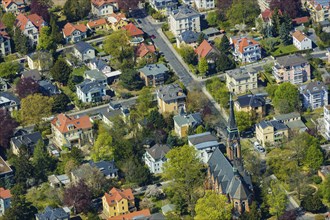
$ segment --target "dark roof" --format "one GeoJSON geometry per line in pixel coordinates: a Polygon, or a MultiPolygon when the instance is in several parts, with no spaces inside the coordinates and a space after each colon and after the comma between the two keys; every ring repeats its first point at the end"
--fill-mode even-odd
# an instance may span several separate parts
{"type": "Polygon", "coordinates": [[[51,96],[55,95],[60,94],[60,91],[57,86],[51,83],[51,82],[47,80],[43,80],[38,82],[41,91],[44,95],[51,96]]]}
{"type": "Polygon", "coordinates": [[[250,176],[243,170],[236,170],[233,166],[217,147],[212,154],[208,162],[209,169],[214,178],[218,179],[219,186],[224,194],[228,194],[232,198],[240,200],[245,200],[252,195],[252,182],[250,176]]]}
{"type": "Polygon", "coordinates": [[[150,148],[146,150],[149,154],[150,156],[156,160],[162,159],[170,149],[167,145],[156,144],[150,148]]]}
{"type": "Polygon", "coordinates": [[[325,90],[328,90],[324,83],[319,81],[315,81],[317,82],[311,82],[307,84],[300,86],[300,92],[303,94],[309,94],[318,93],[325,90]]]}
{"type": "Polygon", "coordinates": [[[288,129],[286,125],[283,123],[276,120],[266,121],[264,120],[262,121],[257,125],[262,126],[260,127],[264,129],[269,126],[273,127],[275,131],[278,130],[284,130],[288,129]]]}
{"type": "Polygon", "coordinates": [[[46,207],[44,212],[36,214],[34,215],[40,220],[60,220],[69,219],[70,215],[70,213],[68,213],[62,208],[52,208],[48,206],[49,207],[46,207]]]}
{"type": "Polygon", "coordinates": [[[91,45],[83,41],[81,41],[79,42],[74,45],[75,49],[79,51],[81,53],[83,53],[90,49],[95,50],[91,45]]]}
{"type": "Polygon", "coordinates": [[[117,173],[118,171],[117,167],[115,166],[115,162],[113,161],[101,161],[97,162],[89,161],[90,166],[98,168],[105,176],[108,176],[114,173],[117,173]]]}
{"type": "Polygon", "coordinates": [[[192,135],[189,135],[188,138],[189,144],[193,145],[195,148],[199,150],[211,147],[216,147],[220,145],[216,136],[215,136],[209,132],[204,132],[204,133],[192,135]]]}
{"type": "Polygon", "coordinates": [[[161,74],[165,75],[164,74],[168,73],[169,69],[163,64],[149,64],[145,66],[142,68],[138,70],[143,73],[147,76],[156,76],[160,74],[161,74]]]}
{"type": "Polygon", "coordinates": [[[279,57],[276,59],[276,61],[280,66],[289,67],[303,64],[304,63],[308,63],[308,61],[301,55],[295,54],[291,54],[293,55],[290,55],[279,57]]]}
{"type": "Polygon", "coordinates": [[[158,89],[157,93],[158,97],[162,99],[164,102],[169,101],[176,100],[180,98],[185,98],[186,96],[183,92],[183,91],[178,84],[168,84],[170,85],[163,86],[158,89]]]}
{"type": "Polygon", "coordinates": [[[198,42],[197,41],[200,34],[190,30],[186,30],[188,31],[184,31],[183,34],[182,32],[180,36],[181,40],[187,44],[198,42]]]}
{"type": "Polygon", "coordinates": [[[236,119],[235,120],[234,108],[233,103],[232,96],[230,93],[230,113],[228,121],[228,130],[237,130],[236,119]]]}
{"type": "Polygon", "coordinates": [[[75,86],[78,88],[84,93],[86,94],[93,90],[100,89],[104,89],[107,87],[104,84],[100,83],[97,81],[93,81],[86,79],[88,80],[86,80],[81,83],[75,86]]]}
{"type": "Polygon", "coordinates": [[[105,68],[110,66],[103,60],[99,58],[95,58],[91,60],[90,63],[95,64],[95,65],[97,69],[97,70],[101,71],[105,68]]]}
{"type": "Polygon", "coordinates": [[[35,146],[39,140],[42,140],[42,136],[41,136],[40,132],[33,132],[35,133],[24,134],[20,136],[18,136],[11,138],[11,141],[19,148],[23,145],[27,146],[27,147],[31,148],[35,146]]]}
{"type": "Polygon", "coordinates": [[[184,19],[193,17],[200,16],[200,15],[197,11],[190,7],[185,5],[186,6],[181,6],[177,9],[172,11],[173,18],[176,20],[184,19]]]}
{"type": "Polygon", "coordinates": [[[15,105],[20,105],[20,99],[16,97],[16,96],[11,93],[7,92],[0,92],[0,107],[5,107],[12,104],[12,102],[15,102],[15,105]]]}
{"type": "Polygon", "coordinates": [[[240,107],[244,107],[249,106],[253,108],[263,106],[265,105],[266,101],[264,97],[260,95],[253,95],[249,94],[247,95],[239,96],[236,101],[239,105],[240,107]]]}
{"type": "Polygon", "coordinates": [[[32,70],[23,71],[21,74],[24,78],[31,78],[36,81],[37,81],[41,80],[41,76],[40,72],[36,69],[32,69],[32,70]]]}

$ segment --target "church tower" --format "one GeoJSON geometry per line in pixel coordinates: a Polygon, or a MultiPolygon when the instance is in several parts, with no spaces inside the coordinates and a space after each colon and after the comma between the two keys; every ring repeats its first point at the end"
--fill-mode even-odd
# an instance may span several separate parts
{"type": "Polygon", "coordinates": [[[227,158],[232,162],[234,166],[238,166],[237,169],[241,164],[242,163],[241,156],[241,147],[240,143],[239,132],[236,123],[234,111],[234,103],[232,99],[232,95],[230,93],[230,113],[228,121],[227,132],[227,147],[226,145],[227,158]]]}

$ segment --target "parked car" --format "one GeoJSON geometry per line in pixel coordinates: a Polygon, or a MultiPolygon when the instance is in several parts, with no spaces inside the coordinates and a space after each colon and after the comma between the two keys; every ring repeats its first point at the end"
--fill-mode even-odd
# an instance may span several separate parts
{"type": "Polygon", "coordinates": [[[151,39],[155,39],[157,37],[155,35],[151,35],[150,37],[151,39]]]}

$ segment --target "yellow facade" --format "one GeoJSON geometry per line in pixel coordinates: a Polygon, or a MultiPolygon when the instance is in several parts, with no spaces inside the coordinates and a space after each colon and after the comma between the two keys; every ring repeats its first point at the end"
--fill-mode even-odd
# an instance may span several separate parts
{"type": "Polygon", "coordinates": [[[111,29],[115,31],[121,30],[120,29],[128,24],[128,22],[122,19],[119,21],[119,22],[111,24],[111,29]]]}
{"type": "Polygon", "coordinates": [[[266,143],[273,144],[278,141],[282,140],[285,136],[287,138],[289,134],[288,129],[279,131],[275,134],[274,128],[270,126],[268,126],[265,128],[264,129],[260,126],[256,126],[256,137],[257,139],[264,148],[266,144],[266,143]]]}
{"type": "Polygon", "coordinates": [[[103,210],[104,214],[108,217],[111,217],[120,215],[129,213],[129,204],[128,200],[124,198],[119,201],[114,201],[114,202],[110,204],[106,201],[106,197],[104,195],[102,199],[103,206],[103,210]]]}
{"type": "Polygon", "coordinates": [[[158,105],[160,113],[178,113],[180,103],[177,101],[168,102],[164,102],[164,101],[158,98],[158,105]]]}

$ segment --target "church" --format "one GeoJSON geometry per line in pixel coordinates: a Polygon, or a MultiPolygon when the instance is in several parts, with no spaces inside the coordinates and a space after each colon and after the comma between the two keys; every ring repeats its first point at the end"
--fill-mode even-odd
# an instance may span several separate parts
{"type": "Polygon", "coordinates": [[[242,213],[250,210],[249,207],[252,201],[253,195],[253,188],[250,175],[245,170],[243,165],[239,133],[235,119],[233,101],[230,96],[230,115],[227,128],[227,133],[226,156],[217,148],[212,154],[208,162],[207,183],[206,189],[213,190],[227,196],[229,201],[233,204],[234,210],[235,212],[242,213]]]}

